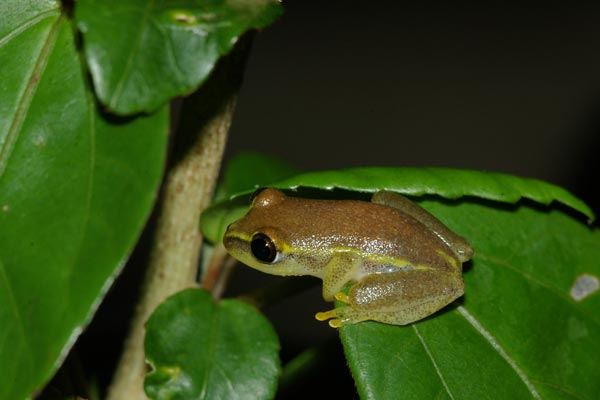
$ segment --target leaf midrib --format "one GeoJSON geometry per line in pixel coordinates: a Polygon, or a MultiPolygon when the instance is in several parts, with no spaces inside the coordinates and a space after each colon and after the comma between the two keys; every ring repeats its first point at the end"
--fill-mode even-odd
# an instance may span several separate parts
{"type": "MultiPolygon", "coordinates": [[[[0,149],[0,178],[2,177],[15,144],[20,134],[22,125],[28,111],[33,98],[41,80],[42,75],[45,69],[52,50],[56,42],[60,25],[64,17],[64,14],[58,14],[58,17],[49,31],[44,44],[32,72],[28,78],[29,81],[18,102],[18,106],[7,134],[6,139],[0,149]]],[[[33,24],[28,27],[36,25],[33,24]]]]}
{"type": "Polygon", "coordinates": [[[440,369],[424,339],[419,332],[416,324],[412,324],[412,327],[416,335],[424,349],[432,364],[445,390],[449,397],[453,400],[455,399],[440,369]]]}
{"type": "Polygon", "coordinates": [[[127,60],[121,76],[115,87],[113,94],[110,99],[109,104],[113,110],[118,108],[118,105],[121,98],[125,83],[133,67],[133,61],[139,52],[141,46],[143,34],[146,28],[146,23],[149,18],[150,13],[154,6],[155,0],[150,0],[146,5],[142,18],[140,20],[139,29],[137,30],[137,34],[135,38],[135,44],[131,47],[131,51],[127,60]]]}

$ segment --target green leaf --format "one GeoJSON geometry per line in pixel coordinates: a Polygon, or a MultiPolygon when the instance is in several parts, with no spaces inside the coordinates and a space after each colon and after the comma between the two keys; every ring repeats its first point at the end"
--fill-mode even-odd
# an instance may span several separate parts
{"type": "MultiPolygon", "coordinates": [[[[339,170],[314,172],[301,174],[279,181],[274,180],[263,185],[285,189],[310,188],[324,190],[340,189],[357,192],[373,193],[380,190],[388,190],[412,196],[435,195],[450,199],[455,199],[466,196],[513,204],[525,198],[547,206],[554,202],[559,202],[580,212],[592,220],[595,216],[588,206],[563,188],[541,181],[498,173],[440,168],[378,167],[362,167],[339,170]]],[[[247,211],[250,189],[232,195],[229,200],[217,203],[208,208],[202,215],[201,224],[202,231],[207,239],[215,242],[220,240],[228,224],[240,217],[247,211]]]]}
{"type": "Polygon", "coordinates": [[[453,399],[466,398],[488,399],[509,398],[558,399],[595,399],[600,391],[600,365],[594,355],[600,353],[600,293],[597,286],[600,273],[600,233],[557,210],[546,210],[523,206],[497,209],[487,202],[465,201],[451,206],[440,202],[428,201],[421,204],[455,231],[469,239],[475,250],[475,254],[464,275],[466,286],[465,296],[455,304],[422,321],[406,327],[369,322],[344,327],[340,331],[349,364],[362,398],[395,399],[401,392],[404,399],[443,398],[453,399]]]}
{"type": "Polygon", "coordinates": [[[269,322],[253,307],[239,300],[224,300],[216,304],[208,292],[196,289],[190,289],[172,296],[159,306],[148,321],[145,345],[147,359],[152,368],[145,381],[146,394],[154,399],[268,399],[273,397],[280,372],[278,339],[269,322]]]}
{"type": "Polygon", "coordinates": [[[101,101],[111,110],[120,114],[129,114],[144,111],[152,111],[173,97],[191,92],[206,79],[220,56],[226,54],[246,30],[268,26],[282,13],[282,6],[275,0],[199,0],[160,2],[152,0],[78,0],[76,4],[75,15],[79,29],[83,34],[84,50],[92,75],[96,92],[101,101]]]}
{"type": "Polygon", "coordinates": [[[338,170],[308,173],[300,175],[279,183],[281,188],[294,188],[302,186],[323,189],[330,189],[334,188],[372,193],[381,190],[389,190],[412,196],[436,195],[449,199],[456,199],[466,196],[514,204],[524,198],[549,206],[554,200],[576,210],[593,220],[595,215],[586,204],[562,188],[543,181],[499,173],[445,168],[389,167],[364,167],[338,170]]]}
{"type": "Polygon", "coordinates": [[[75,45],[72,27],[56,1],[10,1],[0,4],[0,14],[4,17],[0,42],[0,111],[0,263],[0,399],[22,399],[30,396],[50,378],[93,313],[134,245],[154,201],[162,170],[168,125],[167,109],[155,115],[132,119],[108,119],[99,112],[89,89],[75,45]]]}

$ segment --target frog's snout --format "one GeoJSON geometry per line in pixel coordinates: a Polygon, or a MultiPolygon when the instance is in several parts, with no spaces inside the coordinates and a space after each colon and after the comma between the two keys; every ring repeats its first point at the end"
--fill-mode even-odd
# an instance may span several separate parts
{"type": "Polygon", "coordinates": [[[243,240],[235,234],[236,230],[235,229],[235,223],[231,223],[228,227],[223,237],[222,243],[227,251],[231,254],[231,252],[242,248],[244,244],[244,240],[243,240]]]}
{"type": "Polygon", "coordinates": [[[229,250],[232,246],[235,239],[232,236],[228,234],[229,232],[229,226],[228,229],[224,235],[223,240],[223,244],[225,248],[229,250]]]}

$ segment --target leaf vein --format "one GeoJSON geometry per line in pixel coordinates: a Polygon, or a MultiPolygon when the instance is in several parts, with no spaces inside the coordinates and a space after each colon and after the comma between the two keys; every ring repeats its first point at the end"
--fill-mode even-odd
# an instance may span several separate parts
{"type": "Polygon", "coordinates": [[[149,19],[149,20],[159,33],[163,36],[165,44],[165,48],[168,53],[167,57],[172,63],[173,68],[170,69],[176,77],[178,83],[183,87],[185,87],[186,81],[186,74],[183,67],[180,65],[175,49],[177,48],[177,44],[173,41],[173,36],[168,33],[165,29],[159,22],[152,18],[149,19]]]}
{"type": "MultiPolygon", "coordinates": [[[[215,309],[213,311],[213,317],[211,322],[210,341],[210,346],[207,359],[210,361],[214,359],[217,351],[217,340],[219,336],[218,331],[220,320],[219,310],[215,309]]],[[[209,386],[210,376],[216,367],[216,363],[212,363],[213,368],[207,367],[203,378],[202,390],[198,398],[201,399],[206,399],[208,395],[208,390],[209,386]]]]}
{"type": "Polygon", "coordinates": [[[447,383],[436,361],[420,333],[417,328],[415,324],[413,324],[412,327],[417,337],[420,341],[436,372],[445,390],[449,397],[453,400],[455,399],[447,384],[447,383]]]}
{"type": "Polygon", "coordinates": [[[19,136],[21,127],[23,123],[37,87],[41,76],[47,64],[48,59],[57,39],[58,29],[63,18],[60,14],[51,28],[30,76],[28,84],[22,94],[16,111],[4,142],[0,148],[0,177],[3,175],[14,146],[19,136]]]}
{"type": "Polygon", "coordinates": [[[56,9],[51,9],[38,14],[25,21],[14,29],[10,31],[4,36],[0,37],[0,47],[3,46],[10,41],[18,36],[29,28],[35,25],[39,22],[54,15],[58,15],[59,11],[56,9]]]}
{"type": "Polygon", "coordinates": [[[583,398],[561,386],[547,382],[532,380],[540,385],[542,385],[553,389],[559,391],[564,394],[574,399],[581,400],[583,400],[583,398]]]}
{"type": "Polygon", "coordinates": [[[120,78],[111,97],[109,104],[114,109],[121,96],[126,81],[133,67],[133,61],[138,52],[141,45],[146,22],[148,20],[150,12],[154,5],[154,0],[148,2],[139,24],[140,28],[136,37],[136,40],[132,48],[120,78]]]}
{"type": "Polygon", "coordinates": [[[509,355],[490,332],[486,330],[480,322],[462,306],[457,307],[457,309],[460,314],[470,323],[473,328],[477,331],[489,342],[492,347],[509,365],[515,372],[527,388],[534,399],[542,399],[533,383],[513,358],[509,355]]]}
{"type": "Polygon", "coordinates": [[[487,257],[482,254],[478,254],[477,257],[482,260],[490,262],[506,268],[520,275],[525,279],[548,290],[548,291],[561,298],[580,312],[586,315],[586,317],[597,325],[600,325],[600,320],[597,315],[587,312],[583,309],[577,306],[578,304],[567,294],[527,273],[521,269],[514,266],[507,262],[491,257],[487,257]]]}
{"type": "Polygon", "coordinates": [[[33,349],[31,345],[28,340],[27,330],[18,308],[15,295],[7,274],[6,273],[6,268],[0,259],[0,284],[5,283],[2,285],[5,289],[2,290],[2,292],[7,294],[9,301],[9,306],[12,313],[15,317],[16,322],[21,334],[21,342],[24,344],[28,351],[26,353],[30,362],[30,365],[34,365],[33,354],[33,349]]]}

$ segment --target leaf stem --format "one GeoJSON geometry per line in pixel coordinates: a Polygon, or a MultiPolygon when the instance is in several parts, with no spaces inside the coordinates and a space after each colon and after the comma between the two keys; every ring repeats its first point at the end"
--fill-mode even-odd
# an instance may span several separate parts
{"type": "Polygon", "coordinates": [[[163,188],[159,216],[149,263],[142,289],[142,294],[135,313],[119,364],[108,392],[107,400],[126,400],[147,399],[143,386],[146,370],[144,350],[145,323],[156,307],[169,296],[179,291],[196,285],[197,270],[202,240],[198,227],[201,212],[211,201],[221,163],[228,130],[230,126],[251,38],[247,34],[227,57],[222,58],[209,78],[200,89],[182,103],[181,124],[174,138],[173,155],[163,188]]]}
{"type": "Polygon", "coordinates": [[[226,284],[230,274],[237,262],[233,257],[229,256],[225,248],[221,243],[217,243],[214,247],[212,255],[201,280],[201,288],[211,292],[214,299],[220,299],[225,289],[226,284]]]}

